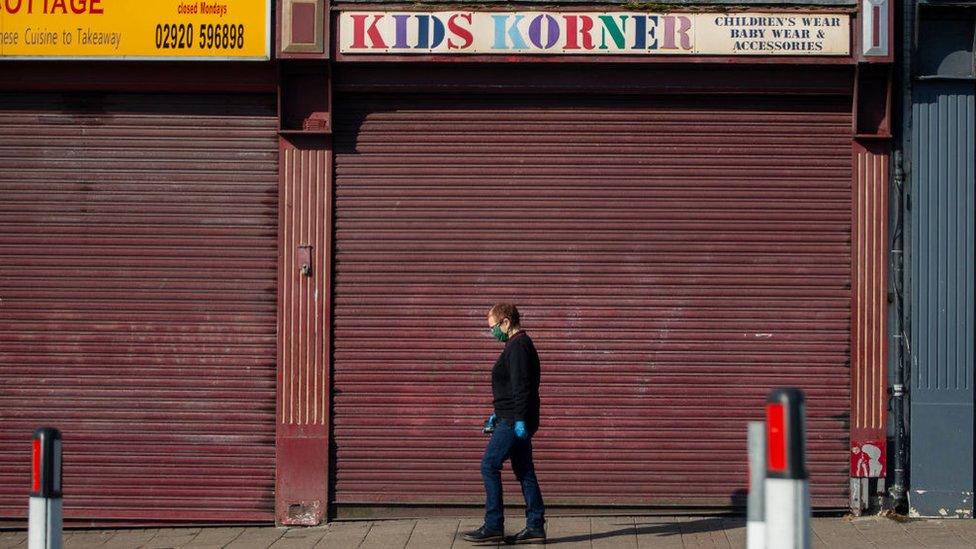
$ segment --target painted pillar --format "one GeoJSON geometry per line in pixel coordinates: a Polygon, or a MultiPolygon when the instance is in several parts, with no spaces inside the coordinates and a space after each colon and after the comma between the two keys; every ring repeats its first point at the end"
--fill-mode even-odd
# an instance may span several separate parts
{"type": "Polygon", "coordinates": [[[887,228],[890,145],[889,140],[877,141],[856,140],[854,144],[854,170],[852,248],[853,279],[852,284],[852,389],[850,474],[852,478],[883,478],[886,472],[887,454],[886,432],[888,375],[887,370],[887,306],[888,246],[887,228]]]}
{"type": "Polygon", "coordinates": [[[888,251],[889,247],[888,220],[888,197],[892,143],[891,122],[892,77],[891,65],[894,60],[892,44],[893,26],[893,3],[889,0],[860,0],[856,40],[858,61],[853,102],[852,242],[851,329],[851,424],[850,445],[851,511],[858,515],[871,505],[873,496],[881,495],[887,470],[888,374],[888,251]]]}
{"type": "Polygon", "coordinates": [[[277,421],[276,446],[276,519],[279,524],[313,526],[328,520],[329,511],[331,371],[330,367],[331,325],[332,176],[331,97],[327,42],[328,6],[323,0],[284,0],[278,3],[279,115],[279,244],[277,421]]]}

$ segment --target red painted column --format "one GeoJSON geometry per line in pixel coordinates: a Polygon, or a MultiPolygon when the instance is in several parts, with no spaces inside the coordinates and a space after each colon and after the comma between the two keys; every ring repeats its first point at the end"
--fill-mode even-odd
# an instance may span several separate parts
{"type": "Polygon", "coordinates": [[[887,231],[888,211],[888,187],[890,146],[887,140],[855,140],[853,146],[854,169],[852,211],[852,292],[851,437],[850,474],[852,478],[884,477],[886,472],[887,368],[887,305],[888,241],[887,231]]]}
{"type": "Polygon", "coordinates": [[[314,526],[328,520],[330,465],[330,394],[332,198],[331,75],[328,64],[329,4],[326,0],[278,0],[276,4],[280,145],[279,168],[279,232],[278,345],[275,514],[278,524],[314,526]]]}
{"type": "Polygon", "coordinates": [[[328,518],[330,384],[331,206],[331,135],[296,135],[281,138],[279,166],[280,236],[278,306],[278,357],[276,517],[278,523],[292,525],[317,525],[328,518]]]}

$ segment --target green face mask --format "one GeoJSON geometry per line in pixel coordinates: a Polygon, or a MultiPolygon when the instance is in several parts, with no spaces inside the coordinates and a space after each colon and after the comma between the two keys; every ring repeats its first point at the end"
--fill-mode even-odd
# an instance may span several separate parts
{"type": "Polygon", "coordinates": [[[491,331],[491,335],[501,342],[505,342],[509,339],[508,335],[501,330],[500,323],[493,326],[491,331]]]}

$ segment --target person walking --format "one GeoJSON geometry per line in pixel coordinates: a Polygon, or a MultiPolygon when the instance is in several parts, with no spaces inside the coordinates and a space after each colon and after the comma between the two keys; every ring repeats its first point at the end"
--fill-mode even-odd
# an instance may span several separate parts
{"type": "Polygon", "coordinates": [[[540,400],[539,396],[540,374],[540,360],[532,340],[521,327],[519,310],[514,304],[500,303],[490,309],[487,320],[493,337],[506,345],[492,368],[491,374],[494,411],[487,420],[485,431],[492,433],[482,458],[481,471],[486,493],[484,524],[476,530],[462,534],[464,540],[475,542],[487,542],[503,540],[509,543],[543,543],[546,538],[543,499],[534,468],[531,439],[539,427],[540,400]],[[519,480],[526,505],[526,528],[513,536],[504,538],[504,512],[501,470],[505,461],[510,459],[515,476],[519,480]]]}

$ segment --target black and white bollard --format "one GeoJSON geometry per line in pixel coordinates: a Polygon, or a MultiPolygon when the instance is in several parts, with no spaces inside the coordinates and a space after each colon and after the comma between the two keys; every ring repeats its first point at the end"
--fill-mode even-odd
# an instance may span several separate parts
{"type": "Polygon", "coordinates": [[[805,465],[805,409],[803,393],[796,389],[779,389],[770,393],[766,407],[766,431],[767,461],[765,487],[766,547],[770,549],[810,549],[810,517],[811,513],[808,474],[805,465]]]}
{"type": "Polygon", "coordinates": [[[764,422],[748,422],[748,449],[750,480],[747,514],[747,549],[766,549],[765,508],[766,447],[765,441],[766,435],[764,422]]]}
{"type": "Polygon", "coordinates": [[[32,471],[29,510],[29,524],[28,545],[29,549],[60,549],[62,545],[62,524],[63,520],[62,493],[62,444],[60,431],[52,428],[41,428],[34,431],[32,442],[32,471]]]}

